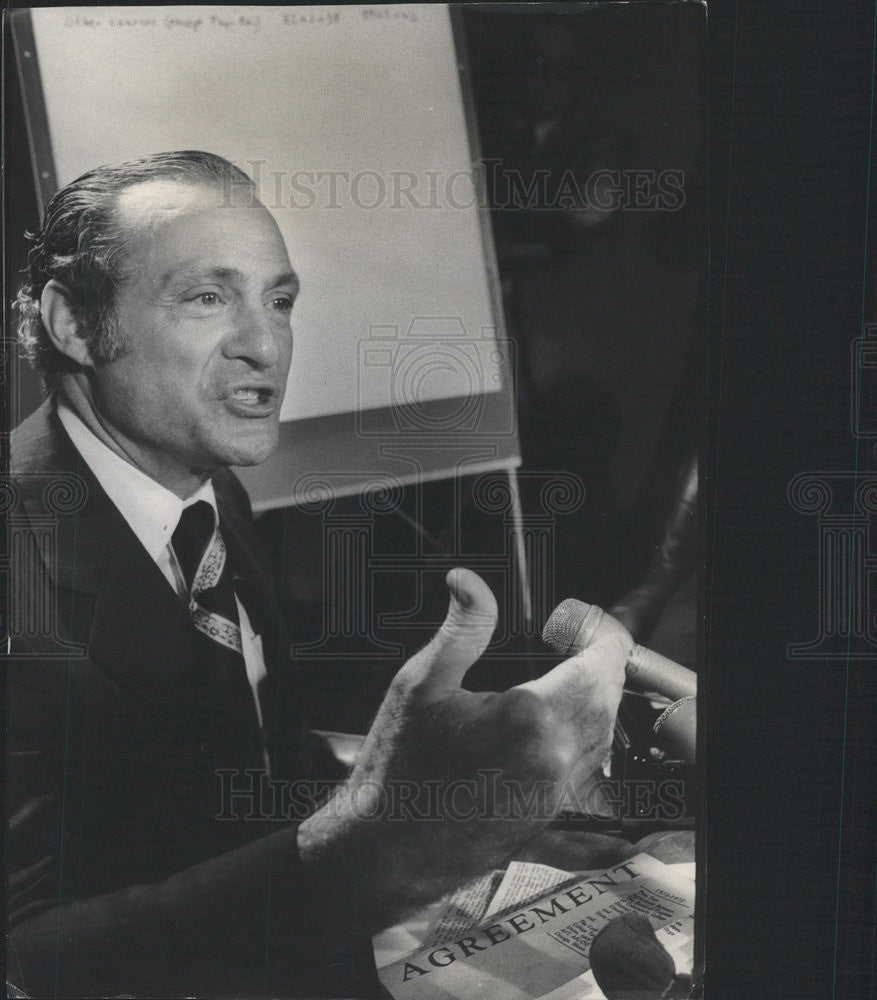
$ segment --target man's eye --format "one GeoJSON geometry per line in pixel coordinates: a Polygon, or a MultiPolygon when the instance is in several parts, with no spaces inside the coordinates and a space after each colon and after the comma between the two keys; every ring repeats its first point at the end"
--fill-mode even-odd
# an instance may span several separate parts
{"type": "Polygon", "coordinates": [[[270,300],[271,307],[277,311],[284,312],[289,312],[292,310],[293,304],[292,298],[284,295],[275,297],[270,300]]]}
{"type": "Polygon", "coordinates": [[[212,309],[222,304],[223,300],[221,293],[215,290],[207,290],[200,292],[190,292],[184,298],[184,305],[189,306],[196,310],[212,309]]]}

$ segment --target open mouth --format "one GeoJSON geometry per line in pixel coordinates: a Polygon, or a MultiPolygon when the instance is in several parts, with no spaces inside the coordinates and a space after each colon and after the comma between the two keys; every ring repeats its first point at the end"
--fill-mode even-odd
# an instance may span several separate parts
{"type": "Polygon", "coordinates": [[[268,402],[272,399],[274,394],[272,389],[266,388],[238,388],[232,394],[232,398],[239,402],[254,404],[263,404],[268,402]]]}
{"type": "Polygon", "coordinates": [[[234,389],[226,398],[226,403],[232,410],[241,415],[248,416],[263,416],[272,414],[276,410],[280,396],[272,386],[247,386],[234,389]]]}

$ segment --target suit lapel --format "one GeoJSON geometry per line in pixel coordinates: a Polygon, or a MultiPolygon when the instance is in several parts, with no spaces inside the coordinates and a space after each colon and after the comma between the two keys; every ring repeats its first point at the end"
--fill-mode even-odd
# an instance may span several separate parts
{"type": "Polygon", "coordinates": [[[13,475],[19,485],[22,506],[31,530],[40,525],[50,526],[41,550],[45,568],[57,598],[57,623],[63,635],[87,647],[87,655],[119,686],[132,692],[185,683],[191,670],[192,630],[184,608],[161,572],[102,488],[67,436],[52,406],[47,403],[23,425],[12,441],[13,475]],[[77,491],[77,501],[69,503],[67,513],[55,503],[54,518],[47,509],[47,495],[53,485],[77,491]]]}

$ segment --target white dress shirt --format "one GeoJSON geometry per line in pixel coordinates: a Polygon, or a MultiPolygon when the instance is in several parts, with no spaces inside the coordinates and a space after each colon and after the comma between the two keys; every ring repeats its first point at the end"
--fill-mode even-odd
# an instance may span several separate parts
{"type": "MultiPolygon", "coordinates": [[[[155,562],[181,601],[188,601],[187,586],[174,552],[171,539],[183,509],[201,500],[208,501],[218,520],[218,509],[212,481],[208,481],[184,501],[118,455],[95,435],[61,397],[58,401],[59,419],[74,445],[110,499],[120,512],[149,555],[155,562]]],[[[261,638],[255,634],[245,608],[236,597],[241,633],[242,652],[260,726],[263,720],[257,692],[258,683],[266,674],[261,638]]]]}

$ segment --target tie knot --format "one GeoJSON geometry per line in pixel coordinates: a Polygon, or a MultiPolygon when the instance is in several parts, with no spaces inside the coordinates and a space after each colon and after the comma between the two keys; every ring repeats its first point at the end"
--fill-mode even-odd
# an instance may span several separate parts
{"type": "Polygon", "coordinates": [[[183,509],[177,526],[172,535],[173,548],[186,582],[187,590],[191,591],[194,578],[203,556],[215,530],[215,517],[213,507],[206,501],[200,500],[183,509]]]}

